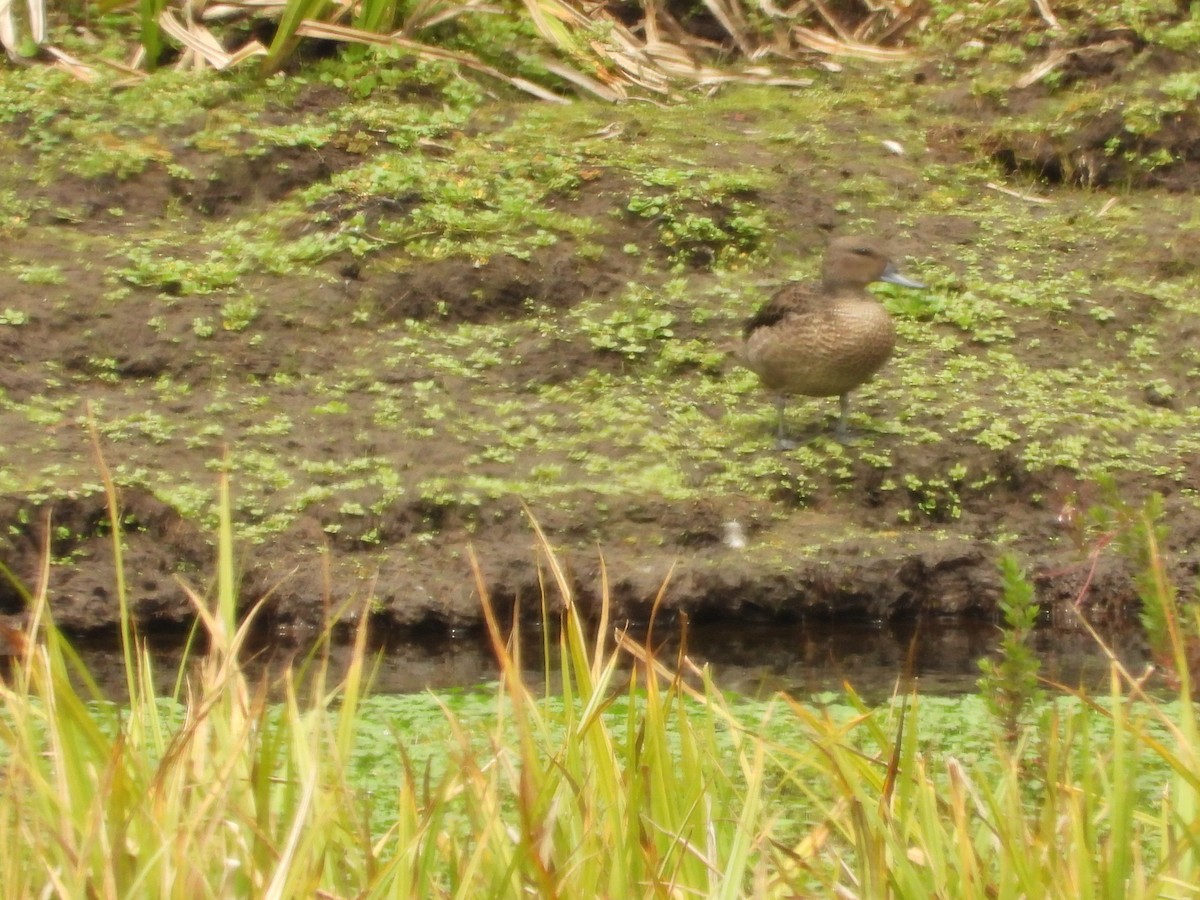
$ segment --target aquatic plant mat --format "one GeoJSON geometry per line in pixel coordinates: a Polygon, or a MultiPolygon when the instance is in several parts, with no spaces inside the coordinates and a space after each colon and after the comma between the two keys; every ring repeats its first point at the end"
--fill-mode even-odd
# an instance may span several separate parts
{"type": "Polygon", "coordinates": [[[585,626],[560,561],[535,525],[545,589],[539,611],[562,673],[558,686],[535,696],[520,679],[521,647],[498,618],[477,568],[477,588],[503,679],[484,692],[414,699],[370,698],[365,618],[344,680],[330,684],[321,651],[274,685],[249,683],[238,660],[248,625],[237,625],[230,501],[222,486],[216,586],[211,603],[190,590],[208,648],[175,686],[157,686],[124,605],[129,704],[117,706],[100,698],[49,615],[44,576],[31,596],[29,631],[4,631],[16,658],[0,693],[0,892],[9,897],[546,897],[603,896],[996,898],[1106,896],[1187,898],[1200,894],[1200,748],[1184,637],[1197,631],[1193,612],[1181,617],[1151,541],[1145,570],[1179,670],[1178,700],[1147,695],[1141,682],[1114,662],[1110,693],[1100,700],[1061,696],[1034,707],[1008,733],[975,701],[944,701],[902,694],[877,709],[868,708],[851,692],[823,703],[780,696],[758,705],[726,696],[684,657],[661,659],[612,625],[606,600],[592,626],[585,626]],[[628,676],[618,675],[622,654],[638,662],[628,676]]]}

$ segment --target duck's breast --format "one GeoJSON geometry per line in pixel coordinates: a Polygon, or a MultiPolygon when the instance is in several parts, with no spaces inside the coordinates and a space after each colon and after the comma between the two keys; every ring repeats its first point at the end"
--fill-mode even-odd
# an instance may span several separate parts
{"type": "Polygon", "coordinates": [[[781,392],[820,396],[842,394],[865,382],[888,360],[895,346],[895,326],[884,308],[875,301],[840,301],[820,311],[787,318],[772,326],[755,330],[746,339],[744,357],[748,366],[758,374],[768,389],[781,392]]]}

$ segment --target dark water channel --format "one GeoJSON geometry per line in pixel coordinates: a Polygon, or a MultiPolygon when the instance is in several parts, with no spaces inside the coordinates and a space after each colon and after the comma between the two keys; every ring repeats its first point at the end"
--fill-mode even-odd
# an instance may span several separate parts
{"type": "MultiPolygon", "coordinates": [[[[745,626],[732,623],[692,625],[687,632],[687,654],[696,664],[710,664],[717,684],[724,689],[760,697],[781,689],[798,696],[838,690],[847,682],[870,700],[889,695],[899,680],[911,674],[918,691],[945,696],[973,691],[979,675],[978,660],[996,651],[999,634],[993,623],[943,623],[873,625],[822,622],[745,626]]],[[[484,634],[469,632],[460,635],[412,634],[393,636],[372,646],[378,662],[374,684],[375,693],[400,693],[468,687],[495,680],[499,674],[484,634]]],[[[1109,663],[1086,632],[1046,627],[1036,633],[1034,641],[1044,676],[1071,687],[1084,686],[1091,693],[1105,691],[1109,663]]],[[[125,694],[121,650],[114,640],[74,640],[73,644],[94,677],[114,699],[125,694]]],[[[246,666],[256,677],[280,670],[286,662],[302,660],[305,648],[271,635],[261,635],[246,666]]],[[[177,637],[156,639],[153,644],[160,693],[169,691],[183,656],[183,642],[177,637]]],[[[1104,635],[1120,659],[1133,670],[1141,672],[1147,657],[1140,629],[1133,627],[1104,635]]],[[[542,683],[541,636],[531,633],[522,642],[530,683],[542,683]]],[[[659,626],[657,633],[671,636],[653,641],[663,662],[673,662],[679,647],[678,630],[659,626]]],[[[352,656],[351,644],[336,644],[331,654],[332,675],[339,676],[352,656]]],[[[638,640],[645,632],[630,630],[638,640]]]]}

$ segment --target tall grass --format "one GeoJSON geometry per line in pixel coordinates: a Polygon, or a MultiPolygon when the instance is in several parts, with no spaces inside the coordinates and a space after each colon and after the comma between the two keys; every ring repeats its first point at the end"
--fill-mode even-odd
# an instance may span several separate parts
{"type": "MultiPolygon", "coordinates": [[[[536,693],[521,679],[521,644],[490,602],[477,570],[481,602],[502,675],[486,725],[467,725],[446,706],[446,767],[420,767],[408,756],[404,734],[396,744],[398,787],[357,770],[356,751],[370,676],[365,624],[356,633],[352,665],[336,684],[322,653],[272,686],[251,682],[239,663],[253,611],[238,624],[231,505],[223,482],[216,587],[211,599],[192,592],[207,649],[168,690],[154,684],[146,651],[128,620],[130,698],[119,706],[104,700],[50,618],[46,570],[30,595],[30,627],[7,635],[18,654],[10,677],[0,688],[0,895],[7,897],[578,897],[1147,898],[1200,896],[1200,738],[1190,697],[1158,699],[1114,660],[1108,697],[1051,699],[1014,735],[998,715],[988,752],[971,757],[930,727],[929,701],[914,694],[873,710],[850,693],[841,712],[783,697],[754,709],[729,700],[681,655],[671,665],[611,626],[605,603],[589,628],[545,536],[538,530],[545,580],[542,614],[556,671],[536,693]]],[[[985,730],[987,720],[963,721],[962,729],[985,730]]]]}
{"type": "Polygon", "coordinates": [[[355,809],[344,773],[360,681],[362,654],[336,692],[336,708],[315,673],[314,703],[302,710],[291,679],[285,679],[282,709],[270,710],[264,685],[249,685],[237,662],[250,622],[235,628],[232,540],[226,497],[220,532],[219,589],[212,607],[193,594],[210,646],[193,677],[162,694],[153,682],[147,650],[137,640],[122,602],[123,632],[131,642],[128,705],[105,703],[49,617],[45,577],[32,598],[30,639],[15,641],[19,654],[10,681],[0,689],[0,737],[4,752],[3,804],[0,813],[0,893],[7,897],[262,896],[309,896],[326,883],[339,892],[353,884],[364,859],[355,830],[355,809]]]}
{"type": "Polygon", "coordinates": [[[368,668],[365,625],[358,631],[353,663],[340,683],[330,686],[319,654],[302,693],[292,671],[282,677],[282,703],[268,703],[268,685],[250,683],[238,662],[253,615],[237,626],[230,502],[222,482],[217,589],[211,603],[192,593],[209,649],[172,691],[161,692],[152,680],[150,661],[122,607],[132,669],[128,705],[105,703],[50,618],[45,576],[32,596],[29,634],[8,634],[19,653],[10,682],[0,686],[0,894],[6,897],[397,896],[637,895],[740,896],[761,829],[762,747],[729,750],[719,692],[634,676],[617,688],[617,650],[587,635],[552,555],[547,558],[564,606],[560,636],[561,703],[549,705],[520,681],[519,645],[508,642],[485,595],[484,606],[503,676],[494,725],[481,743],[445,711],[455,738],[444,751],[455,763],[436,781],[406,762],[400,791],[387,799],[389,830],[372,834],[369,795],[351,761],[368,668]],[[616,721],[605,711],[623,691],[637,699],[616,721]],[[715,705],[682,701],[687,691],[715,705]]]}

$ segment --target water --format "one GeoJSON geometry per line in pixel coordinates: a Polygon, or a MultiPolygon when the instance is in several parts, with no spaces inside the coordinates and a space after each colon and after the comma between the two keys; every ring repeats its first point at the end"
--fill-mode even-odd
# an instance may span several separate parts
{"type": "MultiPolygon", "coordinates": [[[[899,682],[929,694],[952,695],[975,691],[980,659],[996,652],[1000,633],[994,625],[983,622],[869,624],[821,622],[744,626],[729,623],[694,625],[687,631],[687,656],[698,665],[709,664],[721,689],[762,697],[780,689],[801,697],[825,691],[840,691],[846,682],[869,699],[887,696],[899,682]]],[[[485,634],[470,631],[457,634],[410,632],[380,638],[371,648],[378,662],[373,686],[376,693],[403,693],[471,686],[495,680],[499,675],[485,634]]],[[[1083,631],[1046,627],[1036,632],[1033,641],[1044,676],[1070,687],[1085,686],[1090,693],[1106,691],[1108,660],[1090,637],[1083,631]]],[[[111,697],[123,696],[125,680],[119,646],[112,638],[75,640],[74,645],[95,679],[111,697]]],[[[306,648],[291,639],[259,634],[246,664],[255,677],[303,659],[306,648]]],[[[180,636],[157,637],[152,644],[160,693],[169,691],[184,652],[180,636]]],[[[1121,660],[1136,673],[1144,668],[1147,657],[1140,630],[1132,627],[1104,635],[1121,660]]],[[[529,682],[540,686],[543,674],[540,634],[530,633],[522,640],[529,682]]],[[[679,629],[658,625],[653,643],[662,662],[673,663],[680,649],[679,629]]],[[[353,654],[350,643],[338,643],[331,651],[331,675],[339,678],[353,654]]],[[[630,635],[643,641],[646,630],[631,628],[630,635]]]]}

